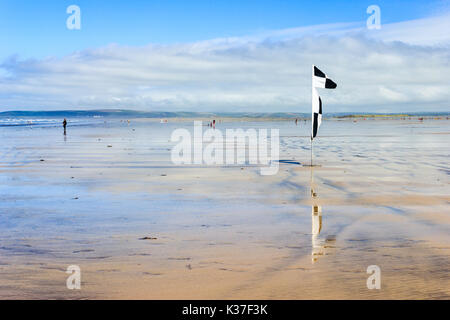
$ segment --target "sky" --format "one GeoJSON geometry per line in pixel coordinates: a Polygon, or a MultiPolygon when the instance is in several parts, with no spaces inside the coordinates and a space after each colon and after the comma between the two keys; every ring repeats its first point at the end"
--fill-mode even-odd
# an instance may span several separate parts
{"type": "Polygon", "coordinates": [[[1,0],[0,8],[0,111],[22,110],[97,109],[131,109],[147,111],[306,112],[310,110],[311,88],[311,64],[315,64],[339,85],[337,90],[320,91],[329,112],[367,112],[450,111],[450,34],[450,1],[322,1],[214,0],[180,1],[176,0],[144,1],[91,0],[47,1],[1,0]],[[65,11],[69,5],[77,5],[81,11],[81,30],[68,30],[66,22],[70,15],[65,11]],[[365,22],[371,15],[366,12],[369,5],[378,5],[381,15],[381,29],[368,29],[365,22]]]}

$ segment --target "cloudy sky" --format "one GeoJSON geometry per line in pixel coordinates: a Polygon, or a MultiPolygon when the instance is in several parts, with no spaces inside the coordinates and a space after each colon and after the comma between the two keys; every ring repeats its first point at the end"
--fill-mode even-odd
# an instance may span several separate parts
{"type": "Polygon", "coordinates": [[[6,0],[0,6],[0,110],[110,109],[114,108],[150,111],[220,111],[309,112],[311,95],[311,65],[315,64],[339,85],[336,90],[323,90],[320,94],[326,102],[325,112],[361,112],[450,111],[450,5],[448,1],[362,1],[357,3],[337,1],[245,1],[146,1],[68,1],[40,1],[6,0]],[[68,30],[66,7],[75,3],[81,8],[81,30],[68,30]],[[365,11],[370,4],[377,4],[381,11],[381,29],[368,29],[365,22],[370,15],[365,11]]]}

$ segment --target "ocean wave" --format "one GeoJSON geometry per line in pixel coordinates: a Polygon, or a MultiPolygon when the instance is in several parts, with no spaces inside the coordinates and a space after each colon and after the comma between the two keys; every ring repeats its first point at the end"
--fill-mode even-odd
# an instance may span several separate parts
{"type": "MultiPolygon", "coordinates": [[[[60,119],[43,119],[35,118],[31,119],[21,118],[0,118],[0,127],[19,126],[62,126],[62,120],[60,119]]],[[[71,124],[80,123],[80,120],[70,120],[71,124]]]]}

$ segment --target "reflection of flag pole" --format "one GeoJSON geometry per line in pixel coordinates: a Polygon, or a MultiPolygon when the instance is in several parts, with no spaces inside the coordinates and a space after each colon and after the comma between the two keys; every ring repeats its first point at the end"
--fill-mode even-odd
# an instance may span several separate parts
{"type": "Polygon", "coordinates": [[[322,227],[322,212],[321,207],[316,199],[317,195],[315,191],[313,167],[311,167],[310,183],[311,194],[312,206],[312,232],[311,230],[312,235],[311,239],[312,245],[312,250],[311,254],[313,264],[317,260],[319,256],[323,254],[323,246],[318,238],[320,234],[322,227]]]}
{"type": "Polygon", "coordinates": [[[320,97],[317,92],[316,88],[321,88],[334,89],[338,86],[330,79],[320,70],[314,65],[312,65],[312,117],[311,121],[312,125],[311,138],[311,166],[313,166],[313,140],[316,136],[319,128],[321,124],[322,116],[322,102],[320,97]]]}

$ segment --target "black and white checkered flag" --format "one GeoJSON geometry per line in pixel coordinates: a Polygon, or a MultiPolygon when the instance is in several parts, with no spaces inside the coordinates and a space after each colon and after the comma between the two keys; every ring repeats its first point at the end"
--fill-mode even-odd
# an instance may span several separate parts
{"type": "Polygon", "coordinates": [[[316,89],[317,88],[335,89],[337,86],[337,84],[327,77],[325,73],[324,73],[315,66],[313,64],[312,69],[312,127],[311,140],[313,140],[316,136],[321,123],[322,117],[322,102],[320,97],[316,89]]]}

